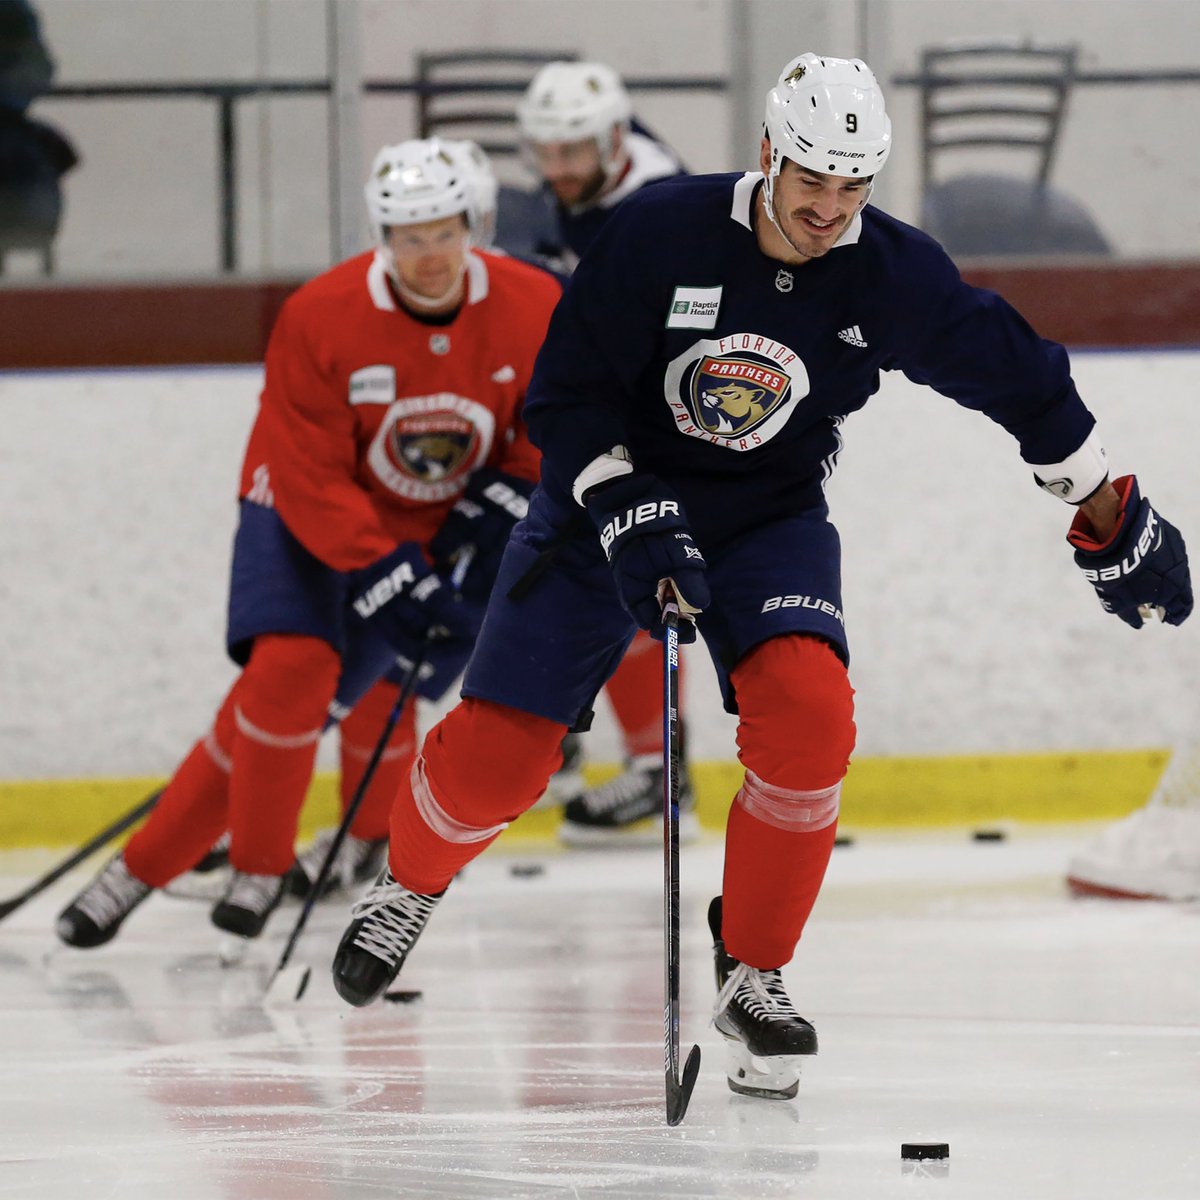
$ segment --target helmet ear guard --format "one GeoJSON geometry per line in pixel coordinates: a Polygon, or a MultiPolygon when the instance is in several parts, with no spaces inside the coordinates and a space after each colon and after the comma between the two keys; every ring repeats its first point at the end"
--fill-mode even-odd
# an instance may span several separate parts
{"type": "Polygon", "coordinates": [[[499,185],[488,157],[477,143],[469,139],[444,139],[441,145],[465,174],[470,202],[467,215],[473,245],[484,250],[494,243],[496,233],[499,185]]]}
{"type": "Polygon", "coordinates": [[[818,174],[865,178],[873,178],[884,165],[891,150],[891,122],[886,112],[882,92],[870,68],[861,60],[838,59],[809,52],[790,60],[766,96],[764,131],[770,145],[770,164],[766,174],[767,200],[772,199],[774,179],[780,174],[785,157],[818,174]]]}

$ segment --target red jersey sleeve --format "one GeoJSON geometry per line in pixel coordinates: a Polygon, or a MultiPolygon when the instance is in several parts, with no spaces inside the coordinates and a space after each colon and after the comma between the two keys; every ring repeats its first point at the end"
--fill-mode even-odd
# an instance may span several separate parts
{"type": "Polygon", "coordinates": [[[337,387],[332,365],[323,364],[314,314],[290,302],[283,309],[269,342],[259,416],[247,455],[247,475],[256,463],[267,463],[275,507],[290,531],[315,557],[336,569],[345,571],[364,567],[395,547],[396,539],[387,533],[366,488],[357,480],[358,455],[355,422],[344,388],[337,387]]]}

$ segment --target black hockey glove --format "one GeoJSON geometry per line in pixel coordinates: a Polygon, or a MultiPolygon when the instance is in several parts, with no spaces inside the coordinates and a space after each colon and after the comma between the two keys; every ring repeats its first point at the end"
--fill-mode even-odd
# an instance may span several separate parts
{"type": "Polygon", "coordinates": [[[463,596],[474,599],[485,599],[493,585],[511,529],[528,512],[528,501],[535,485],[529,481],[493,468],[483,468],[472,475],[462,496],[453,507],[430,543],[430,553],[440,573],[448,574],[458,553],[467,545],[475,546],[475,556],[463,583],[463,596]]]}
{"type": "Polygon", "coordinates": [[[430,568],[416,542],[404,542],[368,567],[353,573],[351,580],[351,601],[354,612],[363,620],[373,622],[384,638],[400,653],[410,653],[414,641],[421,642],[431,631],[443,639],[472,638],[475,632],[472,620],[458,600],[451,586],[430,568]]]}
{"type": "MultiPolygon", "coordinates": [[[[621,602],[639,626],[661,641],[665,636],[659,586],[670,580],[681,615],[691,618],[711,603],[702,553],[694,543],[682,505],[673,490],[653,475],[635,472],[600,484],[584,495],[589,514],[599,530],[601,543],[609,560],[621,602]]],[[[679,642],[694,642],[696,634],[694,620],[682,620],[679,625],[679,642]]]]}
{"type": "Polygon", "coordinates": [[[1155,612],[1168,624],[1180,625],[1192,611],[1193,595],[1185,544],[1179,531],[1157,513],[1140,493],[1135,476],[1124,476],[1112,483],[1123,502],[1116,530],[1104,544],[1096,541],[1089,520],[1080,512],[1075,519],[1066,538],[1075,549],[1074,559],[1097,593],[1105,610],[1114,613],[1135,629],[1143,626],[1143,617],[1155,612]]]}

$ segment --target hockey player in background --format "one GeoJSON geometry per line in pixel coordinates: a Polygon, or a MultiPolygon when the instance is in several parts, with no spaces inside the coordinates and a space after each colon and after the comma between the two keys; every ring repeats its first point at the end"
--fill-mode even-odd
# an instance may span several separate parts
{"type": "MultiPolygon", "coordinates": [[[[617,72],[601,62],[551,62],[537,72],[516,108],[516,115],[524,156],[543,181],[553,205],[554,227],[537,248],[549,265],[569,274],[624,199],[652,184],[685,173],[674,152],[633,119],[630,98],[617,72]]],[[[660,845],[663,780],[663,720],[659,657],[648,635],[638,633],[605,691],[624,741],[625,767],[615,778],[588,790],[579,771],[552,781],[549,795],[564,806],[559,836],[568,845],[660,845]]],[[[693,841],[699,832],[689,771],[684,760],[680,776],[681,842],[693,841]]],[[[575,735],[568,735],[567,754],[577,747],[575,735]]]]}
{"type": "MultiPolygon", "coordinates": [[[[660,636],[665,588],[702,633],[737,721],[744,780],[728,816],[722,893],[709,907],[718,985],[715,1022],[731,1050],[730,1087],[775,1099],[796,1094],[799,1057],[817,1052],[817,1035],[785,992],[779,969],[792,958],[826,872],[855,731],[840,583],[839,545],[822,490],[839,451],[841,419],[868,402],[884,369],[894,369],[986,415],[1010,432],[1040,485],[1075,510],[1067,539],[1106,609],[1136,626],[1147,603],[1178,624],[1193,606],[1185,549],[1178,531],[1152,509],[1131,476],[1110,482],[1094,419],[1075,390],[1064,348],[1042,340],[998,295],[967,286],[935,241],[866,204],[893,142],[881,92],[865,63],[804,54],[788,63],[767,96],[759,171],[666,181],[626,201],[584,257],[556,310],[531,383],[525,418],[543,455],[541,481],[506,550],[483,632],[465,678],[462,702],[431,730],[393,812],[388,868],[355,909],[332,964],[335,988],[352,1005],[370,1004],[395,977],[454,875],[542,794],[563,733],[586,710],[638,626],[660,636]],[[507,591],[583,510],[593,529],[570,539],[519,603],[507,591]]],[[[948,501],[963,482],[954,462],[945,463],[948,501]]],[[[880,506],[899,502],[880,479],[880,506]]]]}
{"type": "MultiPolygon", "coordinates": [[[[198,862],[227,828],[232,879],[211,914],[214,925],[237,936],[256,937],[282,897],[293,862],[297,822],[329,710],[342,718],[344,788],[351,793],[397,695],[396,683],[378,682],[392,668],[409,664],[432,630],[437,632],[417,694],[436,700],[455,682],[470,653],[510,528],[524,511],[538,475],[538,457],[523,426],[522,405],[536,354],[561,287],[550,274],[528,264],[479,251],[489,213],[457,148],[429,139],[384,148],[376,158],[365,191],[376,249],[334,267],[290,296],[271,335],[260,407],[244,459],[229,603],[228,650],[242,670],[209,730],[178,768],[145,826],[60,915],[56,930],[66,943],[87,948],[109,941],[135,905],[198,862]],[[452,564],[467,546],[474,551],[459,596],[449,584],[452,564]]],[[[415,753],[414,705],[408,705],[350,833],[360,852],[386,837],[391,800],[415,753]]]]}

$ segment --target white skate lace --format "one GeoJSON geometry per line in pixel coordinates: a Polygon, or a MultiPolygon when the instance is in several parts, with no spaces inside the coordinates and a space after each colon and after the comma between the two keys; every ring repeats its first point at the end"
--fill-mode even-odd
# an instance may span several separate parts
{"type": "MultiPolygon", "coordinates": [[[[350,886],[354,881],[354,874],[370,852],[371,843],[348,834],[345,838],[331,867],[330,879],[344,887],[350,886]]],[[[310,883],[315,882],[337,832],[336,828],[319,831],[309,847],[299,857],[300,866],[310,883]]]]}
{"type": "Polygon", "coordinates": [[[611,780],[584,794],[583,801],[588,812],[594,815],[603,815],[643,796],[649,787],[653,787],[657,781],[654,774],[650,771],[636,767],[631,767],[611,780]]]}
{"type": "Polygon", "coordinates": [[[247,911],[257,916],[267,911],[275,899],[280,887],[281,881],[279,876],[234,872],[229,889],[223,899],[224,903],[247,911]]]}
{"type": "Polygon", "coordinates": [[[111,862],[84,893],[77,900],[74,906],[102,929],[131,909],[133,905],[151,889],[130,874],[122,858],[118,857],[111,862]]]}
{"type": "Polygon", "coordinates": [[[801,1019],[785,989],[778,969],[759,970],[739,961],[718,994],[713,1015],[714,1022],[735,999],[750,1016],[767,1020],[801,1019]]]}
{"type": "Polygon", "coordinates": [[[441,897],[414,893],[392,880],[375,886],[351,907],[352,919],[368,918],[354,939],[354,945],[366,950],[391,965],[403,959],[417,939],[441,897]]]}

